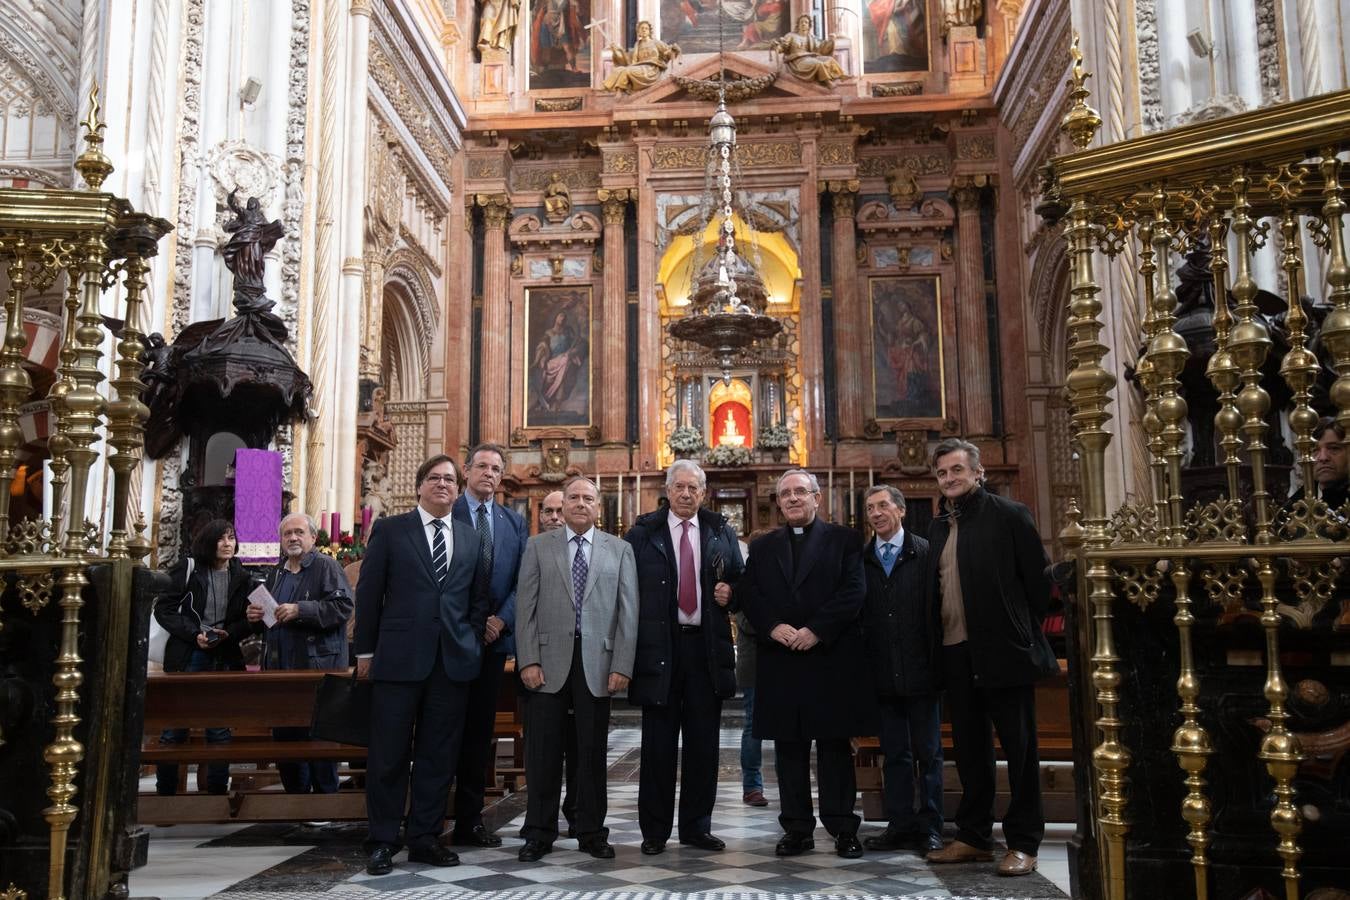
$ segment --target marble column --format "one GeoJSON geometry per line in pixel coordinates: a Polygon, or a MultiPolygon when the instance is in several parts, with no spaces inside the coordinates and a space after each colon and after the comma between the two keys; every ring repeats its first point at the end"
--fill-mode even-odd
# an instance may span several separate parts
{"type": "Polygon", "coordinates": [[[835,358],[837,378],[836,393],[840,436],[844,438],[859,438],[862,434],[866,393],[863,365],[864,355],[861,338],[864,328],[859,301],[855,262],[855,203],[859,184],[857,180],[830,182],[833,207],[832,260],[835,358]]]}
{"type": "Polygon", "coordinates": [[[957,246],[956,311],[958,367],[962,434],[969,438],[992,436],[991,383],[984,268],[980,216],[980,185],[969,177],[962,177],[953,182],[951,195],[957,206],[957,246]]]}
{"type": "Polygon", "coordinates": [[[483,295],[483,323],[481,337],[481,377],[482,388],[479,429],[480,439],[505,444],[509,433],[509,416],[510,350],[508,342],[509,314],[509,265],[507,249],[506,226],[511,210],[510,198],[504,194],[479,196],[478,201],[484,212],[483,295]]]}
{"type": "Polygon", "coordinates": [[[624,228],[629,195],[629,189],[601,189],[598,193],[602,206],[604,222],[603,243],[603,268],[602,337],[603,342],[601,383],[605,399],[601,406],[601,434],[603,442],[621,444],[627,440],[627,357],[626,258],[624,228]]]}

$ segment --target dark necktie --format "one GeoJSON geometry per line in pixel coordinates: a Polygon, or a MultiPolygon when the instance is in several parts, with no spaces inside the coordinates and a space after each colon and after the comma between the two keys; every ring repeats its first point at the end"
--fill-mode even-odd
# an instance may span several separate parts
{"type": "Polygon", "coordinates": [[[690,522],[686,520],[681,523],[683,529],[680,541],[679,554],[679,580],[678,597],[679,609],[690,619],[698,611],[697,590],[694,567],[694,556],[689,534],[690,522]]]}
{"type": "Polygon", "coordinates": [[[486,590],[491,580],[494,550],[492,537],[487,518],[487,509],[485,504],[480,504],[477,510],[476,528],[480,541],[478,563],[477,578],[480,590],[486,590]]]}
{"type": "Polygon", "coordinates": [[[435,530],[432,543],[432,556],[433,566],[438,581],[443,581],[448,572],[448,557],[443,530],[446,526],[442,519],[435,519],[430,523],[435,530]]]}
{"type": "Polygon", "coordinates": [[[583,535],[577,535],[572,539],[576,544],[576,552],[571,568],[574,590],[575,628],[575,634],[579,635],[581,631],[581,611],[588,573],[588,563],[585,552],[586,540],[583,535]]]}

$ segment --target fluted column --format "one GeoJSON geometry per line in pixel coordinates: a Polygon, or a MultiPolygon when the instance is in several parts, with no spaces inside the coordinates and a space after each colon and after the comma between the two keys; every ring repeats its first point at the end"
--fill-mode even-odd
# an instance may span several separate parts
{"type": "Polygon", "coordinates": [[[505,443],[509,432],[508,387],[511,373],[508,337],[509,317],[509,266],[506,236],[506,225],[511,213],[510,197],[506,194],[478,195],[477,201],[484,213],[483,296],[483,325],[480,337],[482,349],[482,390],[479,431],[482,440],[505,443]]]}
{"type": "Polygon", "coordinates": [[[862,433],[865,397],[863,369],[864,354],[861,339],[864,329],[858,295],[855,266],[855,205],[859,182],[855,180],[829,182],[833,206],[832,261],[834,316],[835,360],[838,379],[836,389],[840,435],[845,438],[858,438],[862,433]]]}
{"type": "Polygon", "coordinates": [[[968,437],[988,437],[992,432],[991,380],[980,215],[980,187],[968,176],[953,182],[952,196],[957,206],[957,256],[956,309],[962,432],[968,437]]]}
{"type": "Polygon", "coordinates": [[[627,396],[626,259],[624,229],[629,193],[629,189],[601,189],[598,194],[602,204],[604,222],[603,245],[603,291],[602,368],[601,383],[605,401],[601,405],[601,432],[603,442],[622,443],[626,442],[627,396]]]}

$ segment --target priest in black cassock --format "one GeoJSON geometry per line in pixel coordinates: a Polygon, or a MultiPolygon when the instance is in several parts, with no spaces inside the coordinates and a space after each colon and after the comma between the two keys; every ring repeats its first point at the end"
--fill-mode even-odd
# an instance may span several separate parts
{"type": "Polygon", "coordinates": [[[774,740],[784,835],[775,849],[779,856],[794,856],[814,848],[814,826],[809,767],[812,740],[816,742],[820,818],[841,857],[858,858],[863,851],[856,834],[861,820],[855,813],[856,785],[849,738],[876,733],[875,697],[869,688],[861,620],[865,591],[861,537],[856,531],[822,521],[816,516],[820,497],[819,481],[807,471],[789,470],[778,479],[776,499],[788,525],[751,543],[747,568],[736,593],[759,638],[753,730],[757,738],[774,740]]]}

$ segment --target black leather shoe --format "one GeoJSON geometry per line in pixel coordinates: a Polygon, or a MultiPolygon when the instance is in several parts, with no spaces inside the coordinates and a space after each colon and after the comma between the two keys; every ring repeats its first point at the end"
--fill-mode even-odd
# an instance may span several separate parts
{"type": "Polygon", "coordinates": [[[410,848],[408,852],[409,861],[440,867],[449,867],[459,865],[459,856],[439,843],[434,843],[410,848]]]}
{"type": "Polygon", "coordinates": [[[941,836],[937,834],[929,834],[917,840],[916,849],[921,856],[925,856],[929,853],[936,852],[943,849],[943,842],[941,836]]]}
{"type": "Polygon", "coordinates": [[[579,846],[580,850],[587,853],[594,858],[599,859],[613,859],[616,855],[613,847],[605,838],[595,838],[588,841],[582,842],[579,846]]]}
{"type": "Polygon", "coordinates": [[[472,828],[469,832],[464,833],[456,832],[452,834],[452,842],[457,845],[485,848],[493,848],[500,847],[502,843],[501,838],[491,833],[480,823],[472,828]]]}
{"type": "Polygon", "coordinates": [[[709,833],[703,833],[687,839],[683,838],[680,839],[680,844],[690,846],[707,851],[721,851],[725,849],[725,843],[720,839],[709,833]]]}
{"type": "Polygon", "coordinates": [[[887,827],[882,833],[865,838],[863,843],[867,850],[876,851],[896,851],[912,845],[914,841],[914,834],[887,827]]]}
{"type": "Polygon", "coordinates": [[[665,848],[665,842],[652,839],[644,839],[641,843],[640,847],[641,851],[644,855],[657,855],[663,852],[665,848]]]}
{"type": "Polygon", "coordinates": [[[789,833],[784,835],[776,845],[775,852],[777,856],[796,856],[814,848],[814,840],[810,835],[789,833]]]}
{"type": "Polygon", "coordinates": [[[392,870],[393,866],[392,860],[394,848],[388,845],[380,844],[371,851],[366,868],[369,875],[376,876],[389,874],[392,870]]]}
{"type": "Polygon", "coordinates": [[[540,860],[542,856],[552,852],[552,844],[537,840],[527,840],[518,853],[518,860],[522,862],[536,862],[540,860]]]}
{"type": "Polygon", "coordinates": [[[855,833],[840,834],[835,841],[836,852],[839,857],[850,859],[861,858],[864,854],[863,848],[855,833]]]}

